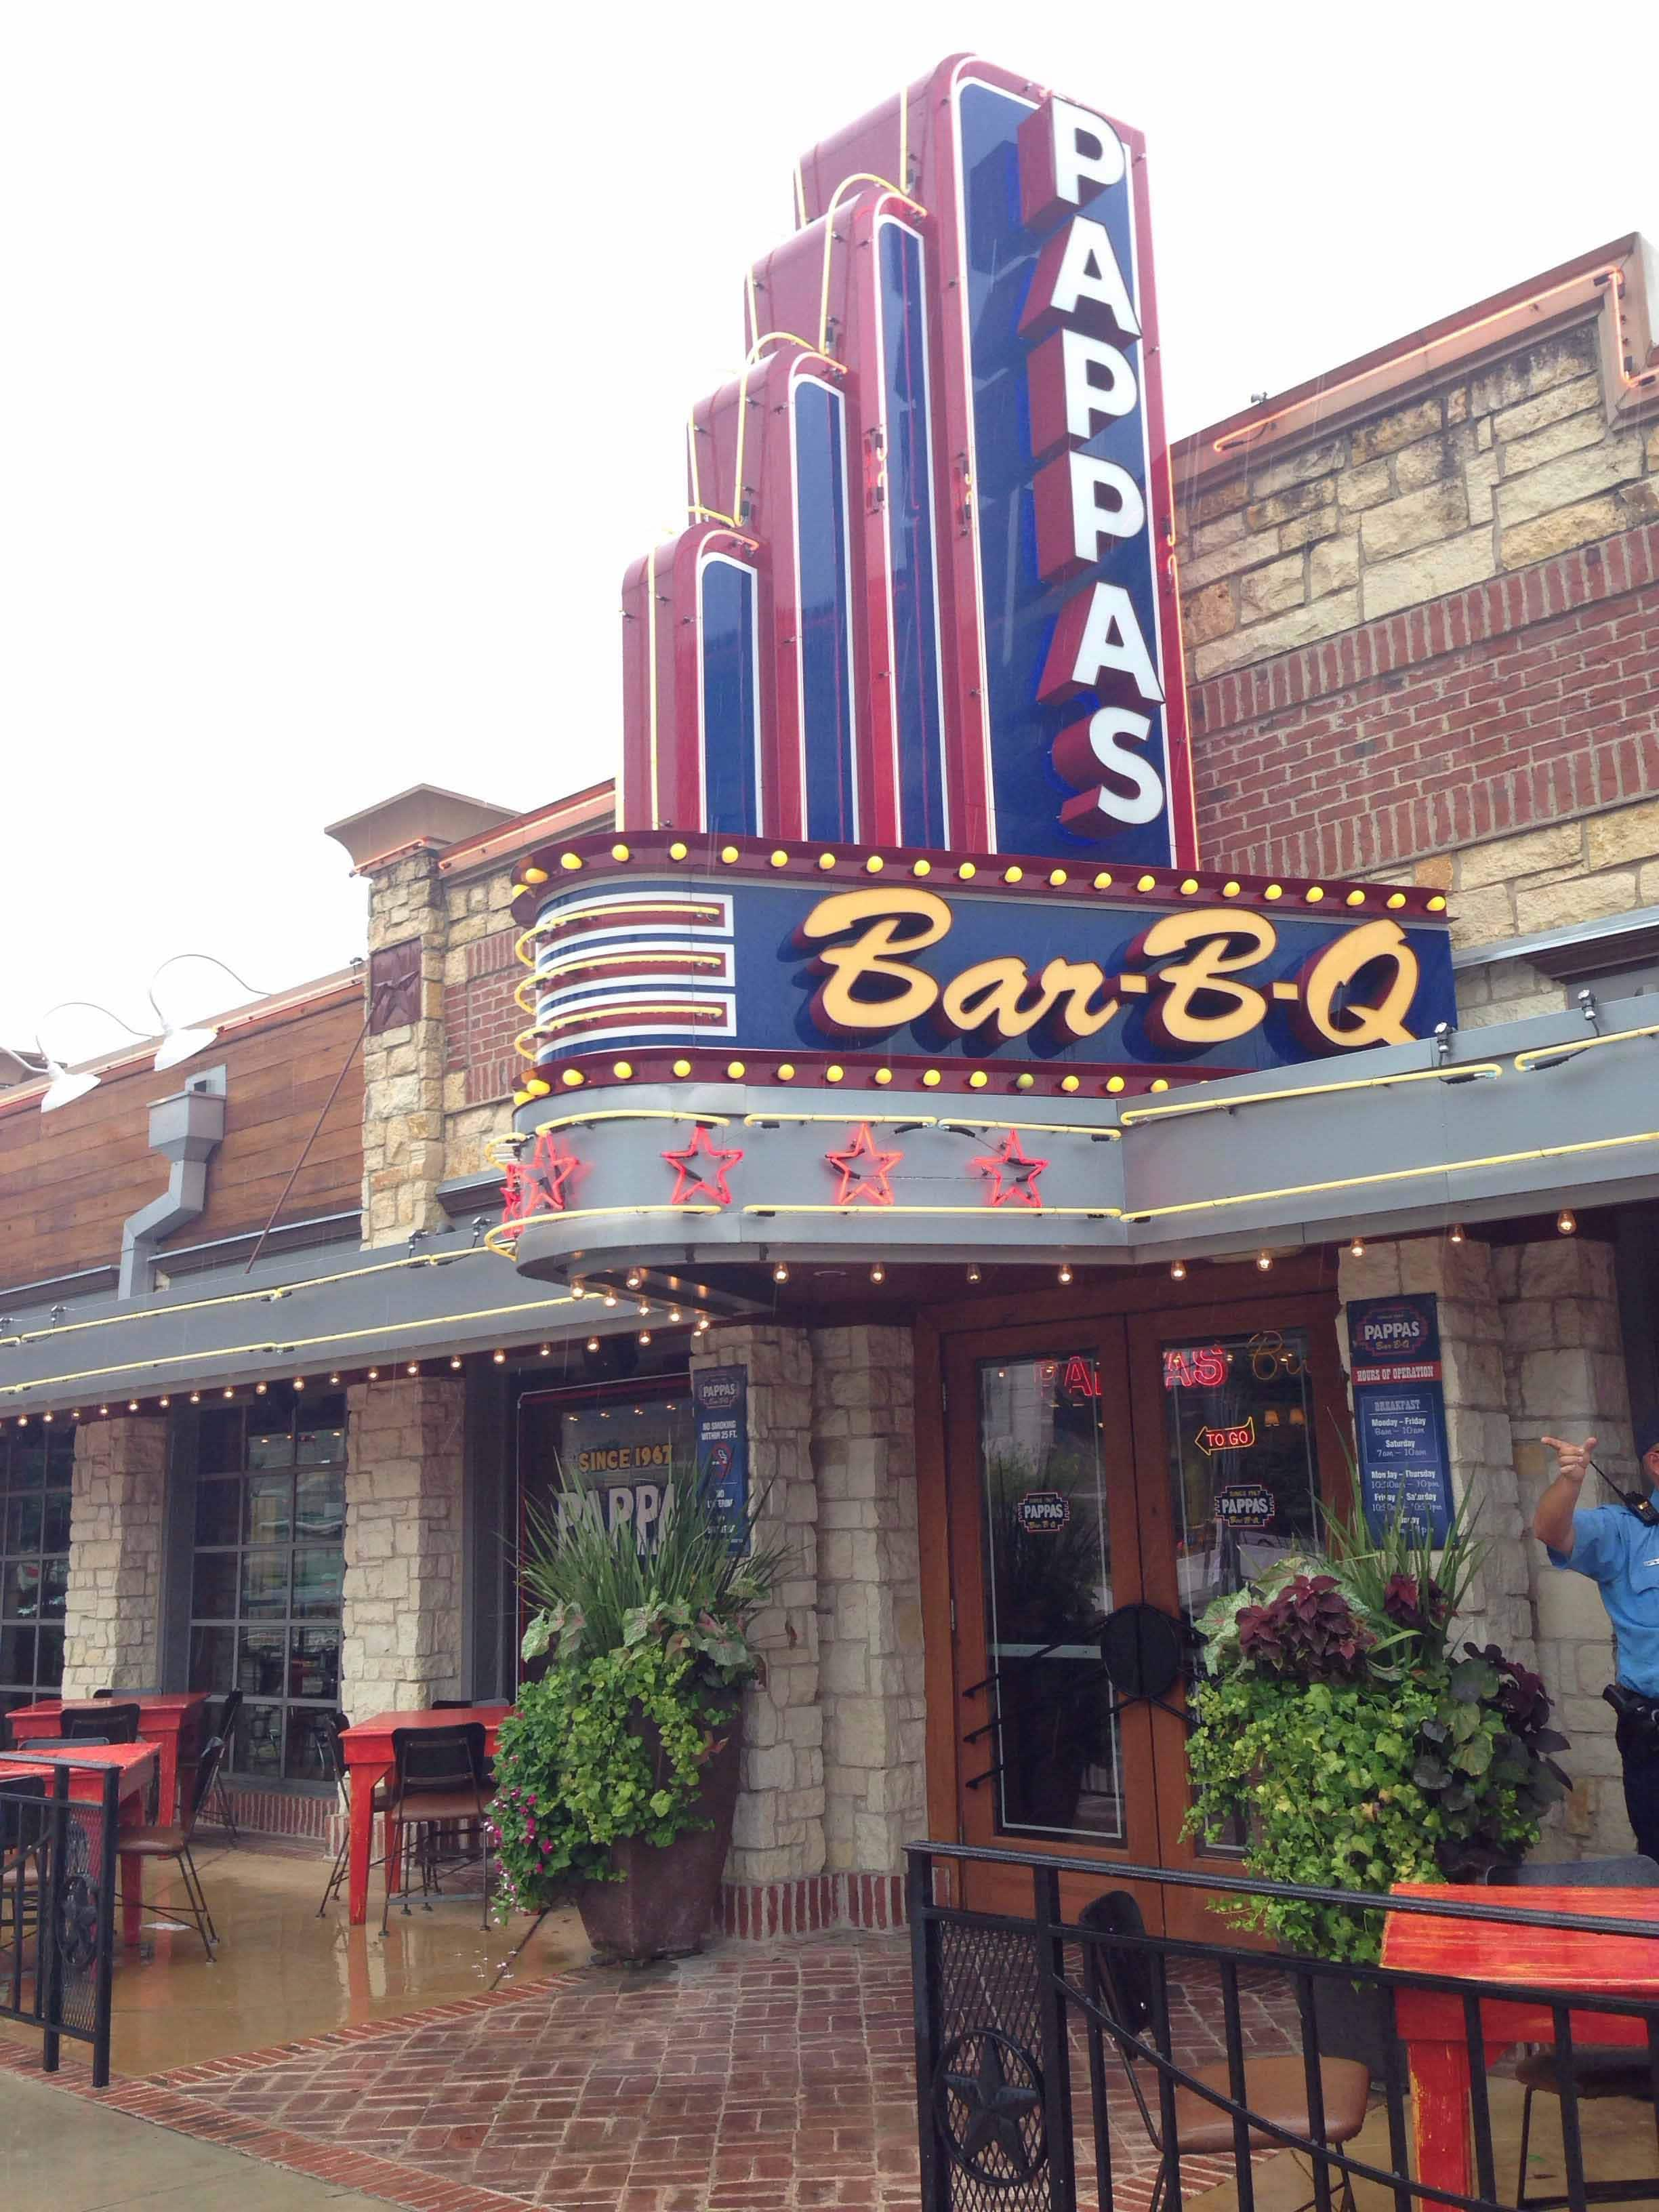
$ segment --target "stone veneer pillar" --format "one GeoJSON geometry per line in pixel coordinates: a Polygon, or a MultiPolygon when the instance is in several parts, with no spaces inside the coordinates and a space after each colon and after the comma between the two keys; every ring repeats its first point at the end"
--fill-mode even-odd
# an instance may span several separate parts
{"type": "MultiPolygon", "coordinates": [[[[1541,1437],[1596,1435],[1598,1463],[1623,1484],[1633,1481],[1636,1467],[1612,1246],[1587,1238],[1559,1236],[1531,1244],[1496,1248],[1492,1258],[1504,1329],[1504,1355],[1522,1515],[1528,1524],[1540,1497],[1554,1476],[1556,1460],[1541,1437]]],[[[1540,1545],[1527,1537],[1540,1667],[1571,1747],[1560,1761],[1576,1780],[1559,1842],[1568,1850],[1613,1854],[1633,1848],[1624,1808],[1614,1717],[1600,1693],[1613,1674],[1612,1634],[1597,1587],[1585,1577],[1553,1570],[1540,1545]]],[[[1608,1502],[1608,1494],[1592,1476],[1583,1493],[1585,1504],[1608,1502]]]]}
{"type": "Polygon", "coordinates": [[[463,1478],[465,1385],[463,1376],[404,1377],[349,1386],[341,1696],[345,1711],[358,1720],[382,1711],[424,1707],[434,1694],[460,1695],[462,1662],[463,1478]]]}
{"type": "Polygon", "coordinates": [[[784,1543],[793,1557],[775,1602],[757,1617],[752,1634],[765,1658],[764,1677],[744,1694],[743,1778],[726,1875],[727,1891],[787,1885],[823,1871],[824,1805],[817,1621],[817,1499],[809,1454],[812,1401],[811,1352],[805,1331],[780,1325],[744,1323],[712,1333],[690,1364],[693,1372],[712,1366],[739,1365],[747,1370],[750,1497],[761,1507],[756,1529],[759,1541],[784,1543]]]}
{"type": "Polygon", "coordinates": [[[887,1878],[902,1871],[902,1846],[926,1831],[925,1694],[915,1456],[912,1339],[909,1328],[872,1326],[814,1331],[813,1462],[818,1493],[818,1606],[824,1723],[827,1869],[887,1878]]]}
{"type": "Polygon", "coordinates": [[[85,1698],[103,1686],[154,1685],[160,1678],[161,1599],[168,1428],[165,1419],[125,1417],[83,1422],[76,1431],[72,1484],[69,1577],[65,1612],[64,1694],[85,1698]]]}
{"type": "Polygon", "coordinates": [[[370,1033],[364,1041],[363,1162],[362,1205],[366,1242],[372,1246],[402,1241],[414,1231],[441,1225],[443,1218],[435,1192],[445,1174],[443,978],[447,921],[445,888],[438,874],[438,848],[422,846],[369,872],[369,989],[374,981],[374,954],[416,939],[420,972],[416,1018],[370,1033]]]}

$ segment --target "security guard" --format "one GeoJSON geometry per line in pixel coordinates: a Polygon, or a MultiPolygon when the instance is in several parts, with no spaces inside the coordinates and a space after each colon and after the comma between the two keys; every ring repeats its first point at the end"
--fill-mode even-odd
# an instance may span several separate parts
{"type": "Polygon", "coordinates": [[[1616,1680],[1603,1693],[1618,1715],[1617,1743],[1621,1756],[1627,1814],[1638,1851],[1659,1860],[1659,1511],[1649,1492],[1659,1486],[1659,1415],[1638,1427],[1636,1447],[1644,1485],[1622,1503],[1580,1507],[1579,1495],[1590,1468],[1595,1437],[1577,1444],[1545,1437],[1558,1456],[1558,1474],[1540,1501],[1533,1523],[1534,1534],[1547,1547],[1553,1565],[1586,1575],[1598,1583],[1616,1638],[1616,1680]]]}

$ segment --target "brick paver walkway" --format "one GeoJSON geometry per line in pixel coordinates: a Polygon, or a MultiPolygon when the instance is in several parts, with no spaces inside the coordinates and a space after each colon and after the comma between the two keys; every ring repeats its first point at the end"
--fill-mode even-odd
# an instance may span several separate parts
{"type": "MultiPolygon", "coordinates": [[[[107,2100],[144,2118],[425,2212],[514,2212],[528,2204],[567,2212],[919,2212],[909,1951],[905,1936],[860,1933],[783,1944],[764,1952],[738,1947],[635,1975],[594,1968],[143,2081],[118,2081],[107,2100]]],[[[1113,2063],[1114,2203],[1132,2212],[1149,2203],[1156,2163],[1113,2063]]],[[[1189,1986],[1171,2007],[1178,2057],[1205,2063],[1223,2056],[1218,1998],[1189,1986]]],[[[1261,1985],[1244,1991],[1246,2042],[1254,2050],[1290,2048],[1283,1996],[1261,1985]]],[[[1196,2158],[1182,2162],[1188,2194],[1231,2179],[1231,2162],[1196,2158]]],[[[1078,2114],[1090,2109],[1079,2050],[1078,2114]]],[[[88,2094],[79,2069],[58,2079],[88,2094]]]]}

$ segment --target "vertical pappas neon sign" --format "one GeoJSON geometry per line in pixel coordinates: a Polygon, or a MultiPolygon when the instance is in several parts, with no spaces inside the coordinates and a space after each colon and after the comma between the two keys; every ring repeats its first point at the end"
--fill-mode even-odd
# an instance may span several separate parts
{"type": "Polygon", "coordinates": [[[1189,865],[1195,860],[1142,151],[1137,134],[988,64],[959,58],[805,155],[797,169],[797,234],[750,270],[745,294],[748,354],[742,373],[690,413],[688,530],[633,568],[625,581],[623,826],[1189,865]]]}

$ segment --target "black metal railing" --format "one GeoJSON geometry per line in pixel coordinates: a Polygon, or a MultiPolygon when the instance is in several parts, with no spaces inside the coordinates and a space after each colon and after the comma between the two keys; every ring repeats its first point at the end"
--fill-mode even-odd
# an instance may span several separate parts
{"type": "Polygon", "coordinates": [[[44,2070],[57,2071],[63,2036],[91,2045],[94,2086],[108,2084],[117,1856],[118,1775],[112,1770],[88,1765],[77,1771],[99,1775],[100,1795],[95,1801],[71,1796],[74,1761],[54,1756],[35,1773],[15,1771],[25,1753],[15,1753],[11,1768],[0,1769],[0,2015],[42,2031],[44,2070]]]}
{"type": "Polygon", "coordinates": [[[1115,2203],[1172,2212],[1185,2194],[1232,2186],[1239,2212],[1254,2212],[1257,2160],[1290,2151],[1310,2172],[1309,2212],[1353,2212],[1355,2183],[1384,2192],[1395,2212],[1533,2212],[1613,2203],[1659,2203],[1659,2172],[1628,2176],[1599,2169],[1649,2159],[1659,2106],[1659,1887],[1652,1919],[1527,1909],[1520,1890],[1469,1903],[1294,1887],[1228,1876],[929,1843],[908,1849],[922,2212],[1109,2212],[1115,2203]],[[1170,1902],[1181,1892],[1290,1900],[1340,1910],[1507,1923],[1521,1946],[1538,1929],[1641,1939],[1632,1994],[1594,1995],[1560,1986],[1406,1971],[1147,1932],[1133,1892],[1146,1884],[1170,1902]],[[1559,2102],[1559,2186],[1540,2194],[1527,2180],[1536,2098],[1559,2102]],[[1620,2099],[1630,2124],[1596,2130],[1588,2150],[1580,2105],[1590,2100],[1620,2099]],[[994,1878],[1000,1898],[1030,1883],[1030,1913],[966,1905],[994,1878]],[[1079,1875],[1098,1893],[1078,1907],[1079,1875]],[[1431,2059],[1452,2075],[1413,2075],[1431,2059]]]}

